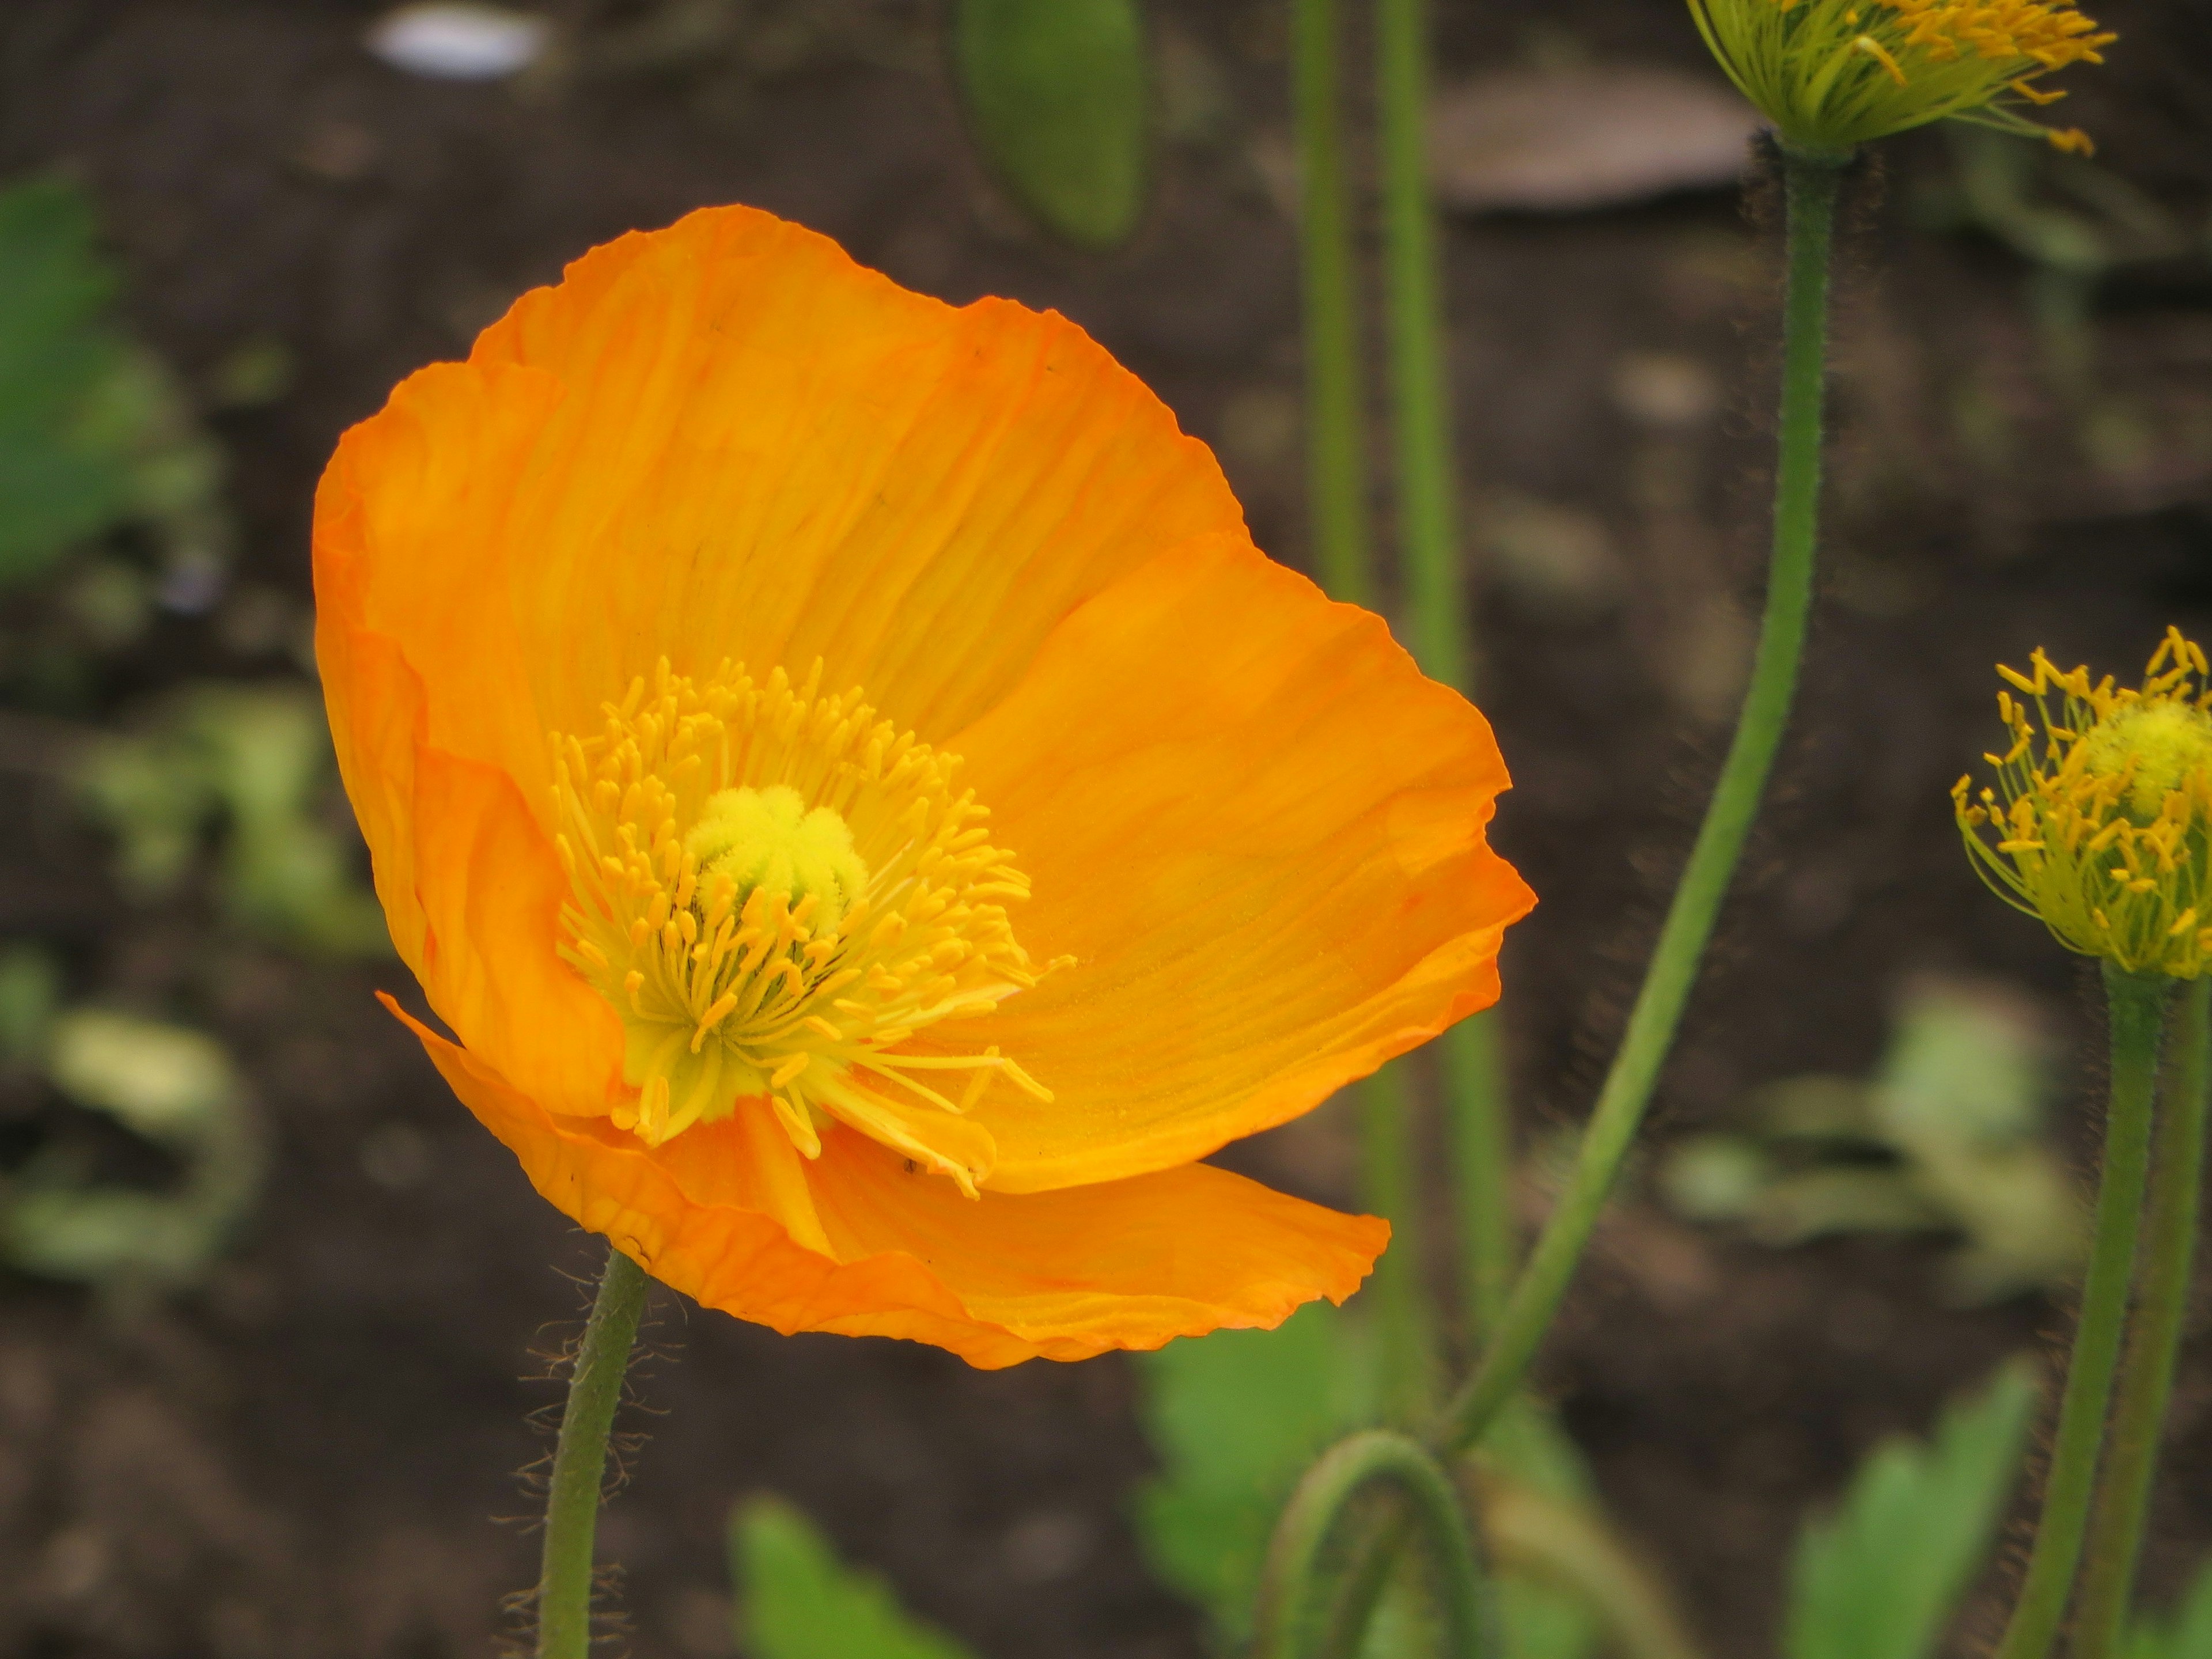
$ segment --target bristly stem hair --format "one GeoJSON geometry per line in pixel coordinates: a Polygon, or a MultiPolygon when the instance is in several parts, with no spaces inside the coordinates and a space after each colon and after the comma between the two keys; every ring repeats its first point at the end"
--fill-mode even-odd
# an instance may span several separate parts
{"type": "MultiPolygon", "coordinates": [[[[1682,1015],[1771,771],[1793,703],[1812,601],[1820,501],[1833,222],[1848,156],[1781,150],[1786,209],[1784,348],[1771,552],[1764,611],[1752,672],[1735,733],[1565,1187],[1509,1297],[1474,1374],[1431,1426],[1428,1443],[1442,1455],[1475,1445],[1520,1386],[1571,1281],[1638,1128],[1682,1015]]],[[[1358,1653],[1404,1534],[1402,1522],[1372,1535],[1346,1571],[1325,1652],[1341,1659],[1358,1653]]]]}
{"type": "Polygon", "coordinates": [[[2201,976],[2187,984],[2178,999],[2153,1149],[2145,1235],[2141,1242],[2135,1301],[2108,1439],[2090,1518],[2091,1546],[2081,1586],[2074,1641],[2078,1659],[2112,1659],[2121,1651],[2189,1296],[2197,1242],[2208,1102],[2212,1094],[2212,978],[2201,976]]]}
{"type": "Polygon", "coordinates": [[[619,1405],[649,1281],[645,1270],[613,1246],[574,1359],[549,1482],[537,1605],[537,1659],[587,1659],[591,1641],[594,1539],[612,1425],[619,1405]]]}
{"type": "MultiPolygon", "coordinates": [[[[2106,1142],[2094,1218],[2094,1239],[2034,1544],[2010,1621],[1996,1652],[1997,1659],[2045,1659],[2063,1620],[2088,1525],[2114,1376],[2121,1351],[2146,1185],[2162,1025],[2175,981],[2164,975],[2135,975],[2107,963],[2104,975],[2109,1013],[2111,1054],[2106,1142]]],[[[2154,1442],[2157,1425],[2146,1425],[2154,1442]]]]}
{"type": "Polygon", "coordinates": [[[1481,1363],[1439,1425],[1438,1443],[1455,1448],[1474,1444],[1519,1384],[1571,1279],[1639,1126],[1692,990],[1785,731],[1796,690],[1813,592],[1823,436],[1832,237],[1844,158],[1783,151],[1787,218],[1783,366],[1772,545],[1764,612],[1751,678],[1734,738],[1565,1187],[1512,1293],[1481,1363]]]}

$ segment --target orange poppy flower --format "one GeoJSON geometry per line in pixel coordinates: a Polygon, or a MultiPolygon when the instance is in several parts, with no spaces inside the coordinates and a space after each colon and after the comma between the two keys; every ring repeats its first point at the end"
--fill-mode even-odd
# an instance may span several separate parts
{"type": "Polygon", "coordinates": [[[1305,1300],[1349,1295],[1387,1242],[1385,1223],[1332,1212],[1197,1161],[1230,1140],[1280,1123],[1495,998],[1500,934],[1534,900],[1484,836],[1506,772],[1481,715],[1419,672],[1380,623],[1259,554],[1216,465],[1155,398],[1071,323],[995,299],[955,310],[855,265],[831,241],[755,210],[725,208],[594,250],[481,335],[467,362],[426,368],[340,442],[315,504],[318,652],[337,752],[395,940],[451,1039],[408,1019],[442,1073],[552,1204],[697,1301],[775,1327],[918,1338],[988,1367],[1278,1322],[1305,1300]]]}

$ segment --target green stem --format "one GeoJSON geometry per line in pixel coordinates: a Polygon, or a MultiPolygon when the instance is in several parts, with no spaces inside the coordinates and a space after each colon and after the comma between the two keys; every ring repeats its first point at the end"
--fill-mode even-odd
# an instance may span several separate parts
{"type": "Polygon", "coordinates": [[[1499,1024],[1495,1010],[1473,1015],[1443,1034],[1438,1048],[1454,1188],[1454,1211],[1461,1249],[1459,1269],[1468,1336],[1478,1343],[1493,1329],[1502,1314],[1516,1264],[1510,1136],[1499,1024]]]}
{"type": "Polygon", "coordinates": [[[1308,1650],[1305,1632],[1322,1552],[1339,1529],[1350,1503],[1372,1485],[1388,1484],[1402,1495],[1405,1514],[1426,1546],[1444,1627],[1444,1653],[1451,1659],[1474,1659],[1483,1651],[1483,1600],[1474,1541],[1452,1481],[1434,1457],[1415,1440],[1391,1431],[1364,1431],[1336,1443],[1305,1473],[1276,1526],[1263,1570],[1252,1659],[1295,1659],[1308,1650]]]}
{"type": "Polygon", "coordinates": [[[1764,615],[1751,679],[1734,739],[1565,1188],[1513,1292],[1479,1369],[1449,1410],[1439,1443],[1458,1448],[1473,1443],[1520,1382],[1571,1281],[1637,1131],[1674,1035],[1765,786],[1793,701],[1811,599],[1817,526],[1826,368],[1830,243],[1841,168],[1833,160],[1784,153],[1788,224],[1783,378],[1771,560],[1764,615]]]}
{"type": "Polygon", "coordinates": [[[1304,337],[1308,469],[1316,574],[1331,597],[1356,605],[1371,602],[1372,586],[1366,459],[1363,444],[1358,311],[1338,74],[1340,26],[1334,0],[1293,0],[1293,89],[1297,155],[1301,181],[1301,270],[1304,337]]]}
{"type": "MultiPolygon", "coordinates": [[[[1571,1281],[1638,1128],[1692,988],[1788,721],[1809,612],[1817,528],[1826,352],[1828,273],[1835,205],[1845,158],[1784,151],[1782,158],[1788,210],[1784,349],[1772,547],[1764,616],[1746,701],[1723,769],[1565,1189],[1511,1294],[1477,1370],[1429,1431],[1429,1443],[1442,1452],[1474,1445],[1519,1386],[1571,1281]]],[[[1355,1655],[1388,1575],[1398,1539],[1387,1528],[1376,1534],[1347,1574],[1331,1632],[1331,1654],[1355,1655]]]]}
{"type": "MultiPolygon", "coordinates": [[[[1425,161],[1430,37],[1425,0],[1380,0],[1376,14],[1383,270],[1401,544],[1405,565],[1408,637],[1413,654],[1429,677],[1472,696],[1474,665],[1460,545],[1449,382],[1450,352],[1440,292],[1441,259],[1425,161]]],[[[1461,1247],[1460,1275],[1471,1338],[1479,1340],[1498,1318],[1514,1265],[1507,1091],[1492,1014],[1477,1014],[1447,1033],[1438,1047],[1461,1247]]]]}
{"type": "Polygon", "coordinates": [[[538,1601],[538,1659],[586,1659],[590,1647],[594,1535],[609,1440],[649,1281],[644,1269],[617,1249],[611,1247],[607,1264],[575,1355],[549,1485],[538,1601]]]}
{"type": "Polygon", "coordinates": [[[1996,1659],[2042,1659],[2050,1650],[2063,1620],[2080,1556],[2122,1337],[2146,1180],[2160,1030],[2171,980],[2129,975],[2108,965],[2104,975],[2110,1023],[2111,1058],[2106,1144],[2094,1220],[2094,1234],[2038,1530],[2021,1592],[1996,1659]]]}
{"type": "Polygon", "coordinates": [[[1360,1135],[1360,1203],[1391,1222],[1391,1246],[1376,1262],[1371,1292],[1379,1316],[1385,1413],[1395,1422],[1415,1424],[1434,1406],[1435,1387],[1433,1333],[1423,1285],[1417,1158],[1413,1147],[1405,1067],[1394,1064],[1358,1085],[1360,1135]]]}
{"type": "Polygon", "coordinates": [[[2146,1234],[2108,1443],[2090,1519],[2091,1548],[2081,1580],[2075,1640],[2076,1659],[2112,1659],[2121,1651],[2189,1295],[2197,1240],[2208,1097],[2212,1084],[2212,979],[2191,981],[2182,995],[2152,1158],[2146,1234]]]}
{"type": "Polygon", "coordinates": [[[1408,634],[1413,653],[1430,678],[1465,690],[1471,669],[1457,526],[1449,383],[1449,348],[1438,296],[1438,252],[1425,163],[1428,24],[1424,0],[1378,0],[1376,13],[1383,269],[1400,526],[1409,611],[1408,634]]]}

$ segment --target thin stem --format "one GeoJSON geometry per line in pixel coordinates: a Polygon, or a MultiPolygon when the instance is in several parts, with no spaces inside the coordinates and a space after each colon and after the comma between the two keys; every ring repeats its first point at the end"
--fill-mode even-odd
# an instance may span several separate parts
{"type": "Polygon", "coordinates": [[[2091,1513],[2089,1552],[2081,1585],[2074,1648],[2078,1659],[2111,1659],[2121,1650],[2189,1296],[2195,1253],[2205,1143],[2208,1093],[2212,1093],[2212,979],[2191,981],[2180,998],[2153,1152],[2147,1224],[2106,1458],[2091,1513]]]}
{"type": "MultiPolygon", "coordinates": [[[[1334,0],[1296,0],[1293,8],[1293,94],[1302,192],[1302,270],[1305,343],[1309,489],[1316,571],[1332,598],[1355,604],[1372,604],[1374,586],[1359,354],[1358,303],[1345,164],[1341,88],[1338,73],[1340,23],[1334,0]]],[[[1416,1225],[1416,1174],[1409,1128],[1410,1105],[1401,1070],[1394,1066],[1365,1081],[1358,1091],[1362,1150],[1361,1202],[1392,1222],[1394,1244],[1377,1266],[1374,1294],[1380,1310],[1389,1401],[1394,1415],[1410,1422],[1429,1406],[1431,1340],[1420,1285],[1416,1225]]]]}
{"type": "Polygon", "coordinates": [[[1366,459],[1363,441],[1357,290],[1345,167],[1338,63],[1340,24],[1334,0],[1295,0],[1292,9],[1294,106],[1301,186],[1301,249],[1309,484],[1316,571],[1323,587],[1335,599],[1357,605],[1371,602],[1372,585],[1366,459]]]}
{"type": "MultiPolygon", "coordinates": [[[[1474,665],[1459,540],[1448,335],[1439,294],[1441,260],[1425,164],[1430,40],[1425,0],[1380,0],[1376,11],[1377,84],[1382,173],[1382,251],[1400,532],[1406,571],[1408,638],[1414,655],[1428,676],[1472,696],[1474,665]]],[[[1479,1340],[1496,1322],[1514,1267],[1508,1097],[1493,1013],[1473,1016],[1447,1033],[1438,1045],[1461,1249],[1459,1270],[1470,1339],[1479,1340]]]]}
{"type": "Polygon", "coordinates": [[[2106,1145],[2094,1220],[2094,1235],[2037,1534],[2018,1601],[1997,1652],[1998,1659],[2042,1659],[2050,1650],[2063,1618],[2081,1548],[2124,1323],[2146,1179],[2161,1025],[2172,981],[2131,975],[2107,966],[2105,975],[2110,1025],[2111,1059],[2106,1145]]]}
{"type": "Polygon", "coordinates": [[[1307,1471],[1276,1525],[1262,1573],[1253,1659],[1296,1659],[1309,1650],[1304,1637],[1322,1552],[1340,1528],[1350,1503],[1372,1485],[1388,1485],[1401,1494],[1406,1515],[1426,1547],[1444,1626],[1444,1652],[1449,1659],[1475,1659],[1483,1650],[1483,1601],[1474,1544],[1452,1481],[1433,1456],[1413,1438],[1390,1431],[1364,1431],[1338,1443],[1307,1471]]]}
{"type": "Polygon", "coordinates": [[[1424,1256],[1419,1224],[1418,1164],[1412,1141],[1410,1109],[1404,1067],[1394,1064],[1358,1085],[1360,1140],[1359,1195],[1362,1205],[1389,1219],[1394,1230],[1389,1248],[1376,1263],[1371,1294],[1379,1316],[1385,1412],[1392,1421],[1414,1425],[1433,1407],[1435,1398],[1434,1340],[1421,1270],[1424,1256]]]}
{"type": "MultiPolygon", "coordinates": [[[[1636,1132],[1681,1016],[1788,721],[1809,612],[1817,531],[1826,350],[1828,277],[1834,210],[1845,158],[1783,151],[1787,209],[1784,350],[1772,547],[1765,611],[1751,678],[1734,738],[1613,1062],[1584,1133],[1567,1185],[1514,1288],[1480,1366],[1429,1431],[1428,1443],[1442,1452],[1474,1445],[1520,1384],[1577,1267],[1636,1132]]],[[[1403,1535],[1387,1527],[1370,1538],[1346,1574],[1330,1630],[1329,1654],[1356,1655],[1403,1535]]]]}
{"type": "Polygon", "coordinates": [[[1457,525],[1449,384],[1449,350],[1438,297],[1438,257],[1433,213],[1425,175],[1427,24],[1425,0],[1379,0],[1376,13],[1383,267],[1401,533],[1409,606],[1408,635],[1413,653],[1431,678],[1465,690],[1470,669],[1457,525]]]}
{"type": "Polygon", "coordinates": [[[1638,1127],[1680,1021],[1766,783],[1794,696],[1811,599],[1817,525],[1826,369],[1830,243],[1841,169],[1834,160],[1784,152],[1788,227],[1783,375],[1772,553],[1764,615],[1752,675],[1735,734],[1567,1184],[1511,1296],[1480,1368],[1449,1409],[1437,1440],[1454,1448],[1472,1444],[1518,1385],[1565,1294],[1638,1127]]]}
{"type": "Polygon", "coordinates": [[[1461,1249],[1458,1272],[1468,1340],[1478,1344],[1494,1328],[1504,1310],[1516,1264],[1510,1138],[1506,1086],[1498,1013],[1493,1010],[1471,1016],[1447,1031],[1437,1044],[1453,1179],[1454,1212],[1461,1249]]]}
{"type": "Polygon", "coordinates": [[[538,1601],[538,1659],[586,1659],[590,1647],[594,1535],[611,1431],[649,1282],[646,1272],[620,1249],[612,1248],[574,1360],[556,1444],[548,1494],[538,1601]]]}

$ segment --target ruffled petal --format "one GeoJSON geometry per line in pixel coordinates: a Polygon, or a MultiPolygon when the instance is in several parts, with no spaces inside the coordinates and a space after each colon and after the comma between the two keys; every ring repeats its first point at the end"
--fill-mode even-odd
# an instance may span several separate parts
{"type": "Polygon", "coordinates": [[[998,1143],[990,1188],[1014,1193],[1111,1180],[1186,1162],[1289,1118],[1496,998],[1500,937],[1534,897],[1485,837],[1506,771],[1486,723],[1458,694],[1425,679],[1372,614],[1326,601],[1308,580],[1263,558],[1241,538],[1223,538],[1160,557],[1079,609],[1047,642],[1032,670],[987,716],[952,739],[1005,846],[1035,884],[1016,921],[1033,956],[1077,960],[957,1032],[963,1045],[997,1044],[1055,1095],[1048,1104],[1000,1087],[975,1110],[998,1143]]]}
{"type": "Polygon", "coordinates": [[[1067,610],[1164,548],[1242,527],[1241,514],[1212,458],[1141,384],[1065,319],[990,299],[957,311],[859,267],[830,240],[752,209],[702,210],[665,231],[627,236],[574,264],[560,286],[533,291],[481,337],[467,365],[440,365],[409,379],[382,412],[347,434],[319,502],[318,574],[351,584],[360,626],[390,637],[425,681],[434,744],[510,769],[535,809],[543,793],[544,731],[594,725],[597,708],[666,654],[680,672],[708,673],[725,658],[800,676],[820,657],[830,686],[860,685],[890,719],[929,736],[963,726],[1006,690],[1067,610]]]}
{"type": "Polygon", "coordinates": [[[651,1152],[599,1121],[551,1116],[482,1061],[413,1021],[393,1004],[461,1099],[516,1153],[536,1189],[587,1230],[603,1234],[664,1282],[703,1304],[785,1332],[818,1330],[928,1340],[988,1369],[1038,1357],[1072,1360],[1228,1327],[1271,1327],[1318,1296],[1340,1302],[1357,1287],[1389,1239],[1387,1223],[1328,1211],[1206,1165],[1051,1194],[963,1197],[948,1180],[907,1170],[898,1158],[855,1133],[831,1133],[814,1162],[772,1156],[781,1133],[758,1101],[651,1152]]]}

